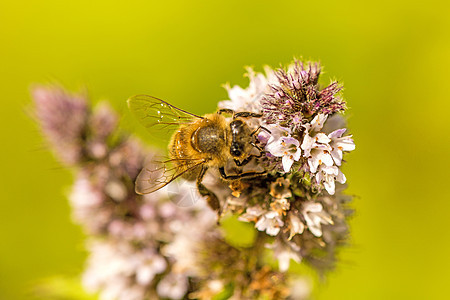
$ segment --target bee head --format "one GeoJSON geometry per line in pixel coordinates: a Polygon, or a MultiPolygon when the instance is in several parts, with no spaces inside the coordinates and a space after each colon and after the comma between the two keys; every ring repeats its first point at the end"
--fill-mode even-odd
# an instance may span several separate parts
{"type": "Polygon", "coordinates": [[[230,147],[230,153],[233,157],[237,158],[241,158],[244,153],[246,148],[245,145],[249,142],[248,139],[249,131],[248,127],[245,122],[244,122],[240,119],[234,119],[230,124],[231,133],[232,137],[232,141],[230,147]]]}

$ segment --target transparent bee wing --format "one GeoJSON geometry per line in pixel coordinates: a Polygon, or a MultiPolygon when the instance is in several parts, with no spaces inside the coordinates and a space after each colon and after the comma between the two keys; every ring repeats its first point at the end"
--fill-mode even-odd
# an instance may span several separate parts
{"type": "Polygon", "coordinates": [[[162,100],[152,96],[144,95],[137,95],[128,99],[128,105],[131,111],[145,127],[149,129],[154,126],[159,126],[162,128],[170,127],[172,125],[178,126],[184,124],[190,124],[195,118],[204,118],[178,108],[162,100]]]}
{"type": "Polygon", "coordinates": [[[184,165],[180,166],[180,161],[178,161],[178,167],[173,164],[174,160],[169,159],[165,160],[152,160],[147,163],[141,171],[135,182],[135,190],[137,194],[148,194],[157,191],[187,172],[190,171],[204,163],[204,159],[191,159],[181,161],[184,165]]]}
{"type": "Polygon", "coordinates": [[[180,179],[175,181],[168,185],[166,190],[169,198],[173,203],[180,207],[191,207],[197,203],[203,197],[199,193],[195,183],[180,179]]]}

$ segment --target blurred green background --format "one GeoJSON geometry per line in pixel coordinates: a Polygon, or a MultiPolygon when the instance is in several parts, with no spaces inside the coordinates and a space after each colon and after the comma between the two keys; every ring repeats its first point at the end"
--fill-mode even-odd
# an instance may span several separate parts
{"type": "Polygon", "coordinates": [[[348,155],[344,170],[350,184],[349,192],[358,196],[353,203],[356,213],[352,221],[352,246],[341,251],[341,263],[315,293],[315,299],[444,299],[449,292],[450,271],[449,196],[447,191],[449,163],[450,55],[450,6],[445,1],[316,1],[124,1],[0,1],[0,90],[1,94],[0,125],[2,141],[0,160],[0,299],[28,299],[31,287],[41,279],[57,275],[76,276],[82,270],[84,258],[82,231],[70,221],[70,211],[65,195],[72,179],[70,171],[62,168],[46,148],[37,128],[26,112],[30,105],[29,88],[32,83],[59,82],[73,91],[86,86],[93,100],[108,99],[124,117],[123,126],[131,130],[138,127],[127,112],[125,101],[132,94],[145,93],[160,97],[199,115],[214,111],[218,101],[227,98],[222,83],[247,85],[243,67],[250,64],[260,71],[265,64],[273,66],[289,63],[294,56],[320,60],[325,67],[325,82],[334,77],[345,84],[345,94],[349,107],[349,125],[357,143],[357,151],[348,155]]]}

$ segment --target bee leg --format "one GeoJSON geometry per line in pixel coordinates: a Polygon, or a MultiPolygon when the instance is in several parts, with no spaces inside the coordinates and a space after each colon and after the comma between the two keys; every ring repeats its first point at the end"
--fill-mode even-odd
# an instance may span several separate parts
{"type": "Polygon", "coordinates": [[[262,114],[260,113],[244,112],[239,112],[235,114],[234,114],[233,118],[242,117],[246,118],[247,117],[251,117],[258,118],[262,117],[262,114]]]}
{"type": "Polygon", "coordinates": [[[239,160],[235,159],[234,160],[235,164],[240,167],[241,166],[243,166],[249,163],[253,157],[253,155],[252,155],[248,157],[241,162],[239,160]]]}
{"type": "Polygon", "coordinates": [[[244,166],[250,162],[253,158],[261,158],[264,152],[263,153],[263,149],[254,143],[252,142],[253,143],[249,143],[253,146],[259,151],[259,154],[257,155],[250,155],[242,161],[242,162],[237,159],[234,159],[235,164],[240,167],[243,166],[244,166]]]}
{"type": "Polygon", "coordinates": [[[219,114],[225,113],[228,114],[233,114],[235,113],[234,110],[230,109],[220,109],[216,112],[219,114]]]}
{"type": "Polygon", "coordinates": [[[259,151],[259,154],[257,155],[251,155],[251,157],[254,157],[258,158],[262,157],[262,156],[264,152],[263,148],[262,148],[254,143],[253,142],[249,143],[259,151]]]}
{"type": "Polygon", "coordinates": [[[258,158],[262,157],[263,154],[262,149],[256,148],[261,152],[257,155],[250,155],[242,161],[242,162],[237,159],[234,159],[235,164],[240,167],[243,166],[247,165],[253,158],[258,158]]]}
{"type": "MultiPolygon", "coordinates": [[[[254,135],[259,133],[262,130],[266,131],[267,133],[271,134],[271,131],[266,128],[262,126],[260,126],[254,130],[250,135],[250,136],[254,137],[254,135]]],[[[251,156],[256,157],[258,158],[262,157],[263,153],[263,148],[262,148],[259,146],[253,141],[249,143],[254,147],[257,148],[257,149],[260,153],[257,155],[253,155],[251,156]]]]}
{"type": "Polygon", "coordinates": [[[266,128],[262,126],[258,126],[258,128],[257,128],[249,135],[254,136],[257,132],[258,134],[260,130],[263,130],[270,134],[271,134],[271,131],[266,128]]]}
{"type": "Polygon", "coordinates": [[[222,178],[226,180],[235,180],[245,178],[247,179],[262,176],[267,175],[267,173],[266,171],[262,172],[248,172],[236,175],[228,175],[225,173],[225,169],[224,167],[220,167],[219,170],[219,172],[222,178]]]}
{"type": "Polygon", "coordinates": [[[206,197],[208,204],[214,211],[217,211],[219,218],[222,212],[222,211],[219,200],[218,199],[216,195],[205,187],[202,183],[203,178],[208,168],[204,166],[203,166],[197,178],[197,188],[199,192],[202,196],[206,197]]]}

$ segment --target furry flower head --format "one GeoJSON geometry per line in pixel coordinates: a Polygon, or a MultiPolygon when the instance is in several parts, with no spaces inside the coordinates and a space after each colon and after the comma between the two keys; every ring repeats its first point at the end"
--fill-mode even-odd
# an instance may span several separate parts
{"type": "Polygon", "coordinates": [[[335,81],[322,89],[319,83],[319,77],[321,73],[321,68],[319,63],[307,62],[306,64],[296,60],[286,70],[281,68],[275,71],[277,81],[271,85],[271,91],[262,98],[262,110],[268,123],[285,123],[292,124],[304,119],[310,120],[315,114],[323,114],[327,115],[342,111],[346,108],[345,103],[341,98],[338,93],[342,90],[342,86],[335,81]]]}

